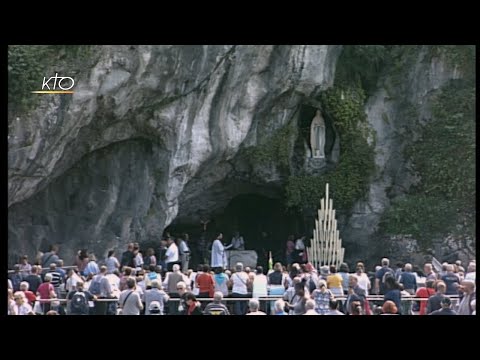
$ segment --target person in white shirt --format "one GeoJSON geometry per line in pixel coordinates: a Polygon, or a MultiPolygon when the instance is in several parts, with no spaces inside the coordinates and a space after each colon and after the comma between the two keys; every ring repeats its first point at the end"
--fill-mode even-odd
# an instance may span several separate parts
{"type": "Polygon", "coordinates": [[[168,248],[165,255],[166,259],[165,261],[167,266],[167,271],[172,271],[173,267],[173,265],[178,263],[179,261],[179,253],[177,245],[175,243],[171,237],[170,236],[167,240],[168,248]]]}
{"type": "Polygon", "coordinates": [[[26,300],[25,295],[22,291],[18,291],[14,293],[14,299],[15,303],[13,304],[11,309],[10,312],[11,315],[29,315],[33,314],[33,311],[31,306],[26,300]]]}
{"type": "Polygon", "coordinates": [[[197,296],[199,295],[199,288],[197,287],[196,278],[196,277],[202,273],[202,270],[203,268],[201,264],[197,266],[197,272],[193,272],[192,270],[189,276],[189,282],[186,282],[191,285],[192,291],[192,293],[197,296]]]}
{"type": "Polygon", "coordinates": [[[230,246],[230,245],[226,247],[225,248],[221,241],[223,238],[223,234],[219,233],[214,241],[212,245],[211,258],[211,268],[214,269],[218,267],[226,267],[225,250],[231,247],[230,246]]]}
{"type": "Polygon", "coordinates": [[[232,240],[230,246],[227,248],[231,248],[230,247],[234,250],[245,250],[245,243],[243,238],[237,230],[232,238],[232,240]]]}
{"type": "Polygon", "coordinates": [[[179,255],[181,263],[181,270],[185,272],[188,269],[190,257],[190,250],[186,241],[187,238],[188,240],[188,234],[185,234],[185,239],[181,238],[182,237],[177,238],[177,242],[176,243],[179,250],[179,255]]]}
{"type": "Polygon", "coordinates": [[[358,281],[358,286],[364,290],[365,290],[365,295],[368,295],[368,293],[371,287],[371,282],[367,275],[364,271],[364,269],[363,265],[357,264],[355,276],[356,274],[358,281]]]}
{"type": "Polygon", "coordinates": [[[475,282],[476,280],[476,263],[474,262],[470,262],[467,268],[467,272],[464,279],[467,280],[471,280],[475,282]]]}
{"type": "MultiPolygon", "coordinates": [[[[231,296],[234,298],[244,298],[248,297],[248,285],[250,282],[249,277],[246,272],[243,271],[243,264],[240,262],[235,265],[235,272],[230,278],[230,283],[232,286],[232,292],[231,296]]],[[[244,315],[246,312],[246,301],[236,301],[234,304],[234,315],[244,315]]]]}

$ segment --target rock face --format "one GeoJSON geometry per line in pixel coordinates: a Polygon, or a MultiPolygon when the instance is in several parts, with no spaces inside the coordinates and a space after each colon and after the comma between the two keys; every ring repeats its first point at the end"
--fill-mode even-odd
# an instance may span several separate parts
{"type": "MultiPolygon", "coordinates": [[[[222,181],[227,181],[231,172],[242,173],[233,160],[241,148],[253,146],[292,119],[301,104],[332,85],[340,46],[100,46],[94,49],[95,57],[94,66],[76,69],[74,96],[43,96],[35,110],[28,114],[9,114],[9,180],[8,184],[9,226],[9,259],[24,253],[32,255],[52,243],[61,243],[61,256],[71,256],[77,248],[89,248],[102,257],[107,248],[120,246],[129,241],[147,241],[158,237],[166,226],[178,215],[179,199],[186,201],[204,195],[206,207],[212,199],[219,208],[248,185],[230,186],[231,192],[223,194],[205,191],[222,181]]],[[[264,184],[279,181],[275,171],[264,171],[264,184]]],[[[193,214],[199,210],[187,204],[193,214]]]]}
{"type": "Polygon", "coordinates": [[[412,127],[411,118],[407,114],[406,104],[415,108],[420,119],[427,121],[432,118],[428,104],[434,90],[438,89],[447,82],[460,76],[459,72],[452,66],[448,67],[442,59],[434,58],[430,61],[424,61],[427,49],[423,48],[414,64],[410,69],[407,77],[403,80],[406,86],[406,91],[399,93],[394,90],[387,91],[385,78],[380,80],[378,90],[367,100],[366,109],[369,124],[376,132],[375,160],[377,171],[371,183],[366,201],[359,201],[354,205],[353,212],[340,231],[345,245],[350,251],[346,253],[347,260],[354,261],[368,258],[375,250],[374,235],[377,230],[382,215],[390,204],[390,199],[394,197],[405,193],[416,180],[408,169],[408,165],[403,156],[407,128],[412,127]]]}
{"type": "MultiPolygon", "coordinates": [[[[248,149],[258,148],[285,128],[311,119],[319,105],[319,93],[332,86],[341,46],[142,46],[95,46],[88,62],[75,68],[50,68],[50,72],[75,77],[75,95],[42,96],[34,110],[28,113],[9,112],[8,234],[9,264],[18,261],[18,255],[45,251],[49,244],[60,244],[60,254],[68,263],[77,249],[87,248],[103,258],[108,248],[123,248],[128,241],[151,242],[157,240],[165,228],[175,220],[199,224],[200,219],[222,211],[234,197],[244,194],[258,194],[267,198],[282,199],[287,176],[300,174],[321,175],[339,162],[341,142],[328,120],[326,130],[326,159],[309,159],[308,134],[294,133],[284,141],[293,143],[289,169],[274,162],[254,165],[248,162],[248,149]]],[[[346,260],[367,259],[372,253],[372,241],[382,215],[393,197],[404,194],[416,180],[410,175],[403,152],[405,134],[410,125],[405,103],[415,107],[421,119],[428,121],[431,117],[428,101],[434,91],[450,80],[462,76],[457,70],[438,57],[427,61],[425,48],[410,68],[402,91],[387,86],[390,74],[380,79],[365,108],[370,126],[376,130],[375,155],[376,169],[366,200],[357,202],[351,211],[338,216],[340,233],[346,250],[346,260]]]]}

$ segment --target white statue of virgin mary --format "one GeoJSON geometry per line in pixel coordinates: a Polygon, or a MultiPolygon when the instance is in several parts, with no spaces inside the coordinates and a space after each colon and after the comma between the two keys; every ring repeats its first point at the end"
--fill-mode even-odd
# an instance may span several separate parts
{"type": "Polygon", "coordinates": [[[312,157],[317,158],[325,158],[324,146],[325,148],[325,122],[321,114],[320,110],[316,110],[316,116],[312,119],[310,140],[312,149],[312,157]]]}

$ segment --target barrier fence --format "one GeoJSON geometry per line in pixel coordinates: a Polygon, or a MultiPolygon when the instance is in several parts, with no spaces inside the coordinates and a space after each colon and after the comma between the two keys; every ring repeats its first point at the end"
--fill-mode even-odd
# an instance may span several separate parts
{"type": "MultiPolygon", "coordinates": [[[[239,298],[224,297],[221,302],[244,301],[249,301],[253,297],[239,298]]],[[[43,303],[52,302],[66,302],[68,299],[56,298],[49,299],[39,299],[35,300],[43,303]]],[[[273,301],[279,299],[283,299],[283,296],[275,296],[260,297],[256,298],[260,301],[273,301]]],[[[408,297],[402,297],[400,301],[428,301],[428,298],[408,297]]],[[[367,301],[384,301],[384,296],[379,296],[374,295],[370,296],[367,296],[367,301]]],[[[115,301],[118,302],[119,298],[98,298],[93,301],[102,302],[111,302],[115,301]]],[[[212,298],[203,298],[197,297],[196,300],[202,302],[207,301],[211,302],[215,300],[212,298]]],[[[450,298],[453,302],[459,299],[459,295],[444,295],[450,298]]],[[[341,297],[335,297],[335,300],[345,300],[347,299],[346,295],[341,297]]],[[[168,301],[177,301],[181,300],[180,298],[172,297],[168,301]]]]}

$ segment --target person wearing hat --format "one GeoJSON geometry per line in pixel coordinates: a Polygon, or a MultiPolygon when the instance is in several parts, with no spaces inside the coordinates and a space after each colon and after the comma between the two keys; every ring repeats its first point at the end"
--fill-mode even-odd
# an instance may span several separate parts
{"type": "Polygon", "coordinates": [[[165,305],[168,301],[170,297],[165,292],[162,288],[160,281],[156,279],[151,281],[151,289],[145,291],[143,295],[143,299],[146,307],[145,315],[163,315],[163,312],[165,305]],[[150,309],[153,303],[159,308],[159,312],[151,313],[150,309]]]}
{"type": "Polygon", "coordinates": [[[147,315],[162,315],[162,311],[160,303],[157,301],[152,301],[149,306],[148,308],[149,314],[147,315]]]}
{"type": "Polygon", "coordinates": [[[441,301],[441,309],[434,311],[428,315],[457,315],[457,312],[451,309],[451,299],[448,297],[444,297],[441,301]]]}

